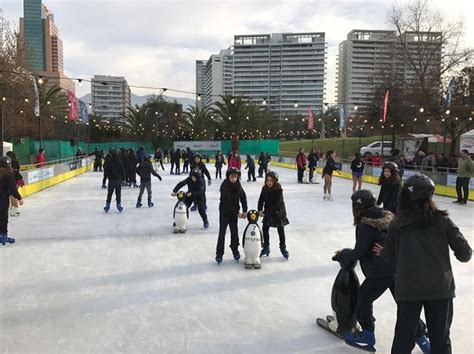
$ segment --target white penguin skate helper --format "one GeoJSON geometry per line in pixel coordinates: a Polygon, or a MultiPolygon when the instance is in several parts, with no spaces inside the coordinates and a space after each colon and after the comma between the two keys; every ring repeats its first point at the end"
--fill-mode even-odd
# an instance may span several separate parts
{"type": "Polygon", "coordinates": [[[305,167],[305,169],[303,173],[303,182],[304,184],[308,184],[309,182],[308,175],[308,171],[305,167]]]}
{"type": "Polygon", "coordinates": [[[245,268],[250,269],[260,269],[261,267],[260,254],[263,246],[263,242],[262,233],[257,223],[258,219],[258,212],[255,210],[250,210],[247,214],[247,218],[249,222],[245,229],[242,242],[245,255],[245,268]]]}
{"type": "Polygon", "coordinates": [[[175,206],[173,211],[174,225],[174,233],[185,233],[187,229],[187,220],[189,217],[189,211],[185,201],[186,196],[185,192],[181,191],[177,193],[178,201],[175,206]]]}

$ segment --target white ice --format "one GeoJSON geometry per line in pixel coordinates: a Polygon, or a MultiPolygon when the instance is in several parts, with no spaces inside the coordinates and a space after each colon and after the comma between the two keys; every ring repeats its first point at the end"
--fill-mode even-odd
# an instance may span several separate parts
{"type": "MultiPolygon", "coordinates": [[[[106,192],[101,189],[101,174],[91,172],[27,198],[20,217],[9,220],[10,235],[18,240],[16,244],[0,248],[0,353],[52,353],[56,352],[95,353],[115,352],[140,353],[352,353],[359,352],[315,325],[315,319],[331,313],[330,291],[339,266],[330,259],[335,250],[353,246],[354,238],[349,198],[352,186],[351,181],[335,178],[333,188],[334,202],[322,201],[322,185],[301,185],[296,183],[296,171],[276,168],[281,177],[290,224],[286,227],[289,262],[279,252],[277,230],[271,229],[271,255],[263,260],[261,270],[245,270],[243,262],[235,263],[228,246],[220,267],[214,261],[218,227],[219,180],[214,180],[207,193],[210,228],[206,231],[197,212],[191,212],[188,233],[172,234],[172,209],[176,201],[170,194],[174,185],[184,177],[163,173],[164,181],[153,180],[154,208],[134,209],[138,190],[124,188],[123,193],[124,212],[120,215],[113,206],[108,215],[102,211],[106,192]]],[[[452,335],[453,353],[473,353],[473,263],[461,264],[452,257],[457,289],[452,335]]],[[[381,353],[389,353],[397,307],[388,291],[375,304],[377,350],[381,353]]],[[[458,206],[451,204],[452,199],[436,197],[439,206],[450,211],[452,217],[473,246],[473,204],[458,206]]],[[[247,184],[245,175],[243,185],[247,193],[250,208],[256,208],[262,181],[247,184]]],[[[239,221],[239,231],[243,231],[246,221],[239,221]]],[[[377,192],[378,186],[366,185],[377,192]]]]}

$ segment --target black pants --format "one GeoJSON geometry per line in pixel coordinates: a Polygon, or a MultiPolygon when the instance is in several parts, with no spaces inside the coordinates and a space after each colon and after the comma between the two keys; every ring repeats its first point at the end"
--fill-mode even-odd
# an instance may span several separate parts
{"type": "Polygon", "coordinates": [[[180,162],[179,160],[174,164],[176,165],[175,170],[175,174],[180,174],[180,162]]]}
{"type": "Polygon", "coordinates": [[[0,234],[5,236],[8,235],[8,229],[9,209],[10,201],[8,196],[2,195],[0,197],[0,234]]]}
{"type": "Polygon", "coordinates": [[[302,183],[303,181],[304,172],[305,168],[299,167],[298,166],[297,174],[298,182],[302,183]]]}
{"type": "Polygon", "coordinates": [[[109,180],[107,198],[106,203],[109,204],[111,203],[112,196],[115,191],[117,205],[118,204],[121,204],[121,180],[109,180]]]}
{"type": "MultiPolygon", "coordinates": [[[[278,227],[277,229],[279,237],[280,243],[280,249],[286,249],[286,243],[285,236],[284,227],[278,227]]],[[[264,246],[268,246],[270,245],[269,238],[269,230],[270,226],[265,224],[263,224],[263,232],[264,246]]]]}
{"type": "MultiPolygon", "coordinates": [[[[357,307],[357,319],[363,330],[375,331],[375,319],[373,316],[373,304],[388,288],[394,297],[395,288],[393,275],[388,277],[366,278],[359,288],[359,291],[357,307]]],[[[426,335],[426,325],[420,318],[413,338],[414,340],[426,335]]]]}
{"type": "Polygon", "coordinates": [[[175,163],[173,160],[171,161],[170,174],[173,174],[173,171],[175,163]]]}
{"type": "MultiPolygon", "coordinates": [[[[422,307],[424,309],[427,325],[431,346],[431,354],[452,354],[450,336],[450,328],[453,316],[453,298],[446,299],[419,301],[398,301],[397,319],[392,347],[392,354],[400,354],[411,353],[415,343],[415,335],[418,321],[422,307]]],[[[469,312],[465,314],[469,317],[469,312]]]]}
{"type": "Polygon", "coordinates": [[[95,173],[96,172],[102,172],[102,161],[98,160],[95,160],[94,163],[93,168],[95,173]]]}
{"type": "Polygon", "coordinates": [[[229,225],[231,236],[231,240],[230,247],[233,253],[238,252],[239,241],[238,232],[238,228],[237,224],[238,222],[237,215],[233,216],[226,215],[222,212],[220,212],[219,228],[219,232],[216,250],[216,255],[221,257],[224,253],[225,236],[227,227],[229,225]]]}
{"type": "Polygon", "coordinates": [[[216,177],[215,178],[217,179],[219,175],[220,180],[221,178],[222,180],[222,166],[216,166],[216,175],[215,173],[216,177]]]}
{"type": "Polygon", "coordinates": [[[158,161],[155,160],[157,164],[159,163],[160,164],[163,171],[165,170],[163,163],[163,160],[162,159],[156,160],[158,161]]]}
{"type": "Polygon", "coordinates": [[[267,164],[262,164],[260,165],[259,166],[258,172],[259,176],[259,177],[263,177],[263,172],[267,173],[267,164]]]}
{"type": "Polygon", "coordinates": [[[309,180],[311,183],[314,176],[314,172],[316,169],[316,167],[309,167],[309,180]]]}
{"type": "Polygon", "coordinates": [[[188,208],[193,204],[193,202],[197,205],[198,211],[204,223],[208,221],[205,207],[205,199],[201,197],[202,198],[193,198],[193,196],[189,197],[186,197],[186,201],[185,201],[188,208]]]}
{"type": "Polygon", "coordinates": [[[183,171],[181,172],[185,173],[189,173],[189,161],[187,160],[185,160],[183,166],[183,171]]]}
{"type": "Polygon", "coordinates": [[[458,198],[457,201],[467,202],[469,195],[469,186],[470,178],[466,177],[457,177],[456,180],[456,190],[458,198]],[[463,198],[463,193],[461,192],[464,192],[464,196],[463,198]]]}
{"type": "Polygon", "coordinates": [[[127,172],[127,182],[130,184],[136,184],[136,169],[128,169],[127,172]]]}
{"type": "Polygon", "coordinates": [[[255,181],[256,181],[255,172],[255,168],[249,168],[248,171],[248,181],[252,180],[255,181]]]}
{"type": "Polygon", "coordinates": [[[149,203],[151,202],[152,198],[152,192],[151,185],[151,181],[144,181],[142,180],[140,184],[140,188],[138,198],[138,202],[141,202],[143,194],[145,189],[147,190],[148,202],[149,203]]]}

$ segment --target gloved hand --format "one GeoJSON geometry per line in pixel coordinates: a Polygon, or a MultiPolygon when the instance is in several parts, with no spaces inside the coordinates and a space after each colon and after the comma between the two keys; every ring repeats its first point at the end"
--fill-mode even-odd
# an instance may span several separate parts
{"type": "Polygon", "coordinates": [[[173,197],[177,195],[177,193],[173,192],[172,191],[171,196],[173,196],[173,197]]]}
{"type": "Polygon", "coordinates": [[[193,196],[192,195],[192,192],[188,192],[186,195],[189,197],[193,196]]]}
{"type": "Polygon", "coordinates": [[[162,177],[160,176],[156,177],[161,181],[162,181],[162,177]]]}

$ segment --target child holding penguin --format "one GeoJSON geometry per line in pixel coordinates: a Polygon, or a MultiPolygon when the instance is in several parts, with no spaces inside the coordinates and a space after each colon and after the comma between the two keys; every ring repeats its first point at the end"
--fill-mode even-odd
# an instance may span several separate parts
{"type": "Polygon", "coordinates": [[[240,258],[240,254],[238,249],[239,245],[238,228],[237,223],[238,217],[245,218],[247,213],[247,201],[246,194],[240,183],[240,178],[241,174],[240,170],[235,167],[230,167],[226,173],[226,178],[221,185],[220,190],[220,201],[219,210],[220,214],[218,239],[216,249],[216,255],[215,260],[219,265],[222,261],[224,250],[225,237],[227,226],[229,226],[231,235],[231,241],[230,246],[234,258],[237,262],[240,258]],[[242,206],[242,213],[239,212],[240,208],[239,202],[242,206]]]}

